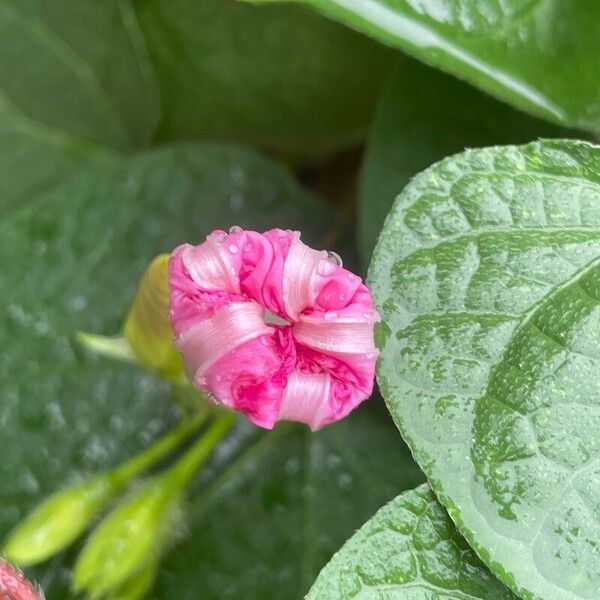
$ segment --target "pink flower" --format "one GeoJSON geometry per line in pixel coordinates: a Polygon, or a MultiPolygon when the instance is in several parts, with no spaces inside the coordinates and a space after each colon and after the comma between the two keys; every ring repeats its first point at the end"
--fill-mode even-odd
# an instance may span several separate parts
{"type": "Polygon", "coordinates": [[[228,234],[217,229],[199,246],[182,245],[173,252],[168,266],[171,291],[170,315],[175,335],[175,344],[182,354],[187,374],[193,384],[228,407],[246,414],[255,424],[270,429],[279,419],[305,422],[314,430],[344,417],[371,394],[377,353],[373,339],[373,327],[379,317],[373,307],[370,293],[359,277],[343,268],[325,252],[312,249],[301,242],[299,233],[275,229],[262,234],[233,227],[228,234]]]}
{"type": "Polygon", "coordinates": [[[0,600],[42,600],[43,597],[22,574],[21,572],[14,568],[7,562],[0,558],[0,600]]]}

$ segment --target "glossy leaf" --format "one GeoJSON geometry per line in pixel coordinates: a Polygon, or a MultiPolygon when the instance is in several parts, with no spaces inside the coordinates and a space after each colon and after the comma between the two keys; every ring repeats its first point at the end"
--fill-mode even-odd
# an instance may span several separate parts
{"type": "Polygon", "coordinates": [[[358,228],[361,258],[367,266],[385,218],[396,196],[409,182],[412,177],[438,160],[468,148],[497,144],[524,143],[542,137],[567,137],[567,131],[517,111],[464,83],[452,77],[413,61],[403,60],[395,70],[384,90],[370,131],[364,165],[361,176],[358,228]]]}
{"type": "Polygon", "coordinates": [[[84,166],[90,158],[106,163],[115,160],[107,148],[124,149],[145,145],[152,136],[158,120],[158,94],[144,43],[129,0],[84,0],[74,3],[63,0],[5,0],[0,5],[0,115],[0,211],[59,183],[68,174],[84,166]]]}
{"type": "MultiPolygon", "coordinates": [[[[0,535],[2,539],[41,499],[89,474],[115,466],[145,446],[172,422],[174,410],[168,386],[129,362],[99,357],[80,345],[76,333],[83,330],[111,336],[120,329],[140,279],[151,258],[185,241],[201,240],[211,229],[238,223],[257,230],[277,226],[303,230],[303,239],[317,247],[331,221],[331,212],[300,189],[285,170],[257,154],[220,145],[199,144],[168,147],[145,153],[104,174],[82,173],[58,189],[33,199],[0,223],[0,409],[2,460],[0,464],[0,535]]],[[[222,582],[257,580],[256,560],[273,565],[273,575],[257,586],[254,598],[298,596],[298,587],[285,589],[281,596],[277,573],[285,572],[284,580],[304,583],[306,590],[321,565],[368,515],[403,488],[421,480],[421,474],[399,441],[385,414],[368,410],[311,438],[298,428],[270,437],[247,424],[240,424],[204,471],[191,501],[190,536],[167,559],[167,569],[161,569],[154,598],[196,598],[200,588],[205,598],[227,598],[222,582]],[[287,550],[296,560],[285,560],[273,527],[288,531],[287,550]],[[389,465],[369,463],[382,447],[388,448],[389,465]],[[343,493],[345,503],[337,508],[333,500],[343,493]],[[335,438],[344,450],[335,450],[328,440],[335,438]],[[374,483],[363,487],[362,477],[374,483]]],[[[52,600],[69,598],[69,571],[57,561],[32,573],[52,600]]]]}
{"type": "Polygon", "coordinates": [[[368,39],[299,6],[256,7],[229,0],[145,0],[134,5],[149,46],[161,89],[164,114],[159,134],[162,139],[205,137],[266,145],[279,150],[317,154],[360,141],[368,125],[382,83],[389,69],[391,52],[368,39]]]}
{"type": "Polygon", "coordinates": [[[452,522],[426,484],[402,494],[378,511],[336,554],[321,572],[306,600],[347,600],[355,598],[392,598],[396,600],[438,599],[449,600],[516,600],[515,596],[490,573],[456,530],[452,522]]]}
{"type": "Polygon", "coordinates": [[[600,403],[598,369],[600,355],[600,148],[583,142],[547,141],[520,147],[511,146],[471,150],[438,163],[415,178],[399,196],[385,224],[370,269],[370,280],[384,320],[377,334],[381,352],[378,379],[389,408],[434,489],[463,534],[492,571],[523,598],[594,598],[600,585],[600,559],[598,552],[600,489],[600,403]]]}
{"type": "MultiPolygon", "coordinates": [[[[594,131],[600,129],[600,64],[594,59],[600,52],[600,4],[595,0],[568,2],[561,0],[520,0],[508,2],[492,0],[305,0],[299,0],[328,16],[391,46],[399,48],[426,63],[453,74],[524,110],[559,123],[594,131]]],[[[273,0],[252,0],[259,3],[273,0]]]]}

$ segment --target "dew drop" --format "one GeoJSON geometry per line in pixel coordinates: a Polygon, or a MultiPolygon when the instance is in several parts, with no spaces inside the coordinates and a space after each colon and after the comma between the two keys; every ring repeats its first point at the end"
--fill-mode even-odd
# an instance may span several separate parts
{"type": "Polygon", "coordinates": [[[230,253],[234,254],[238,253],[238,248],[236,245],[232,244],[230,245],[229,245],[228,249],[230,253]]]}
{"type": "Polygon", "coordinates": [[[335,266],[330,260],[326,259],[321,259],[318,264],[317,269],[318,274],[322,276],[328,276],[332,274],[335,270],[335,266]]]}
{"type": "Polygon", "coordinates": [[[238,234],[243,232],[243,231],[242,227],[238,225],[235,225],[229,228],[229,234],[233,235],[238,234]]]}
{"type": "Polygon", "coordinates": [[[212,241],[216,243],[221,244],[226,240],[227,236],[225,232],[219,231],[215,231],[217,232],[212,233],[207,236],[207,240],[212,241]]]}
{"type": "Polygon", "coordinates": [[[334,320],[338,318],[338,313],[335,311],[327,311],[324,315],[324,319],[329,321],[334,320]]]}
{"type": "Polygon", "coordinates": [[[197,380],[197,385],[201,387],[206,387],[207,383],[207,381],[206,377],[199,377],[197,380]]]}
{"type": "Polygon", "coordinates": [[[343,262],[340,256],[336,253],[332,251],[327,251],[327,258],[335,265],[339,267],[343,267],[343,262]]]}

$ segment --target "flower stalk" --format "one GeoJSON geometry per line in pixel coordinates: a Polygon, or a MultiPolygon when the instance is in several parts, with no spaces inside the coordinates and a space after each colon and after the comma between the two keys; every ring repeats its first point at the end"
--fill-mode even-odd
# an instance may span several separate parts
{"type": "Polygon", "coordinates": [[[185,492],[198,470],[219,442],[227,433],[235,421],[235,415],[229,411],[218,416],[208,429],[174,465],[164,472],[147,480],[143,486],[113,510],[92,534],[80,555],[74,569],[73,586],[76,592],[86,592],[94,599],[112,598],[121,590],[130,585],[135,589],[134,581],[147,581],[148,570],[154,568],[167,547],[175,539],[182,517],[185,492]]]}
{"type": "Polygon", "coordinates": [[[130,480],[144,472],[175,449],[193,433],[199,429],[206,417],[205,412],[183,423],[160,439],[147,449],[120,466],[110,471],[98,474],[75,486],[54,494],[43,502],[10,533],[2,551],[7,559],[21,567],[27,567],[44,561],[65,548],[83,534],[97,514],[119,493],[123,490],[130,480]]]}

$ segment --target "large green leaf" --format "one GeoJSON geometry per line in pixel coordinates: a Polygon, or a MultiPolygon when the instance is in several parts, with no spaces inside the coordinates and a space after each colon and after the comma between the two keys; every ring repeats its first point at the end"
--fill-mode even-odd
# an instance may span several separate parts
{"type": "Polygon", "coordinates": [[[129,0],[83,0],[75,3],[64,0],[1,0],[0,5],[0,121],[0,209],[15,205],[23,199],[55,184],[68,173],[82,166],[91,157],[111,160],[103,146],[116,149],[125,149],[144,145],[152,136],[158,120],[158,97],[150,64],[129,0]]]}
{"type": "Polygon", "coordinates": [[[520,147],[509,146],[472,150],[444,160],[416,177],[398,198],[387,219],[370,267],[370,281],[384,320],[377,334],[382,353],[378,370],[379,383],[392,414],[436,492],[465,537],[492,571],[523,598],[592,599],[600,587],[600,556],[597,543],[600,532],[600,378],[600,149],[585,142],[547,141],[520,147]]]}
{"type": "MultiPolygon", "coordinates": [[[[152,257],[185,241],[201,240],[208,231],[235,223],[260,229],[277,226],[303,230],[305,241],[318,245],[331,220],[330,211],[301,191],[285,170],[254,153],[218,145],[181,145],[146,153],[101,174],[83,172],[52,192],[43,194],[10,214],[0,225],[0,443],[2,450],[0,465],[0,538],[46,495],[88,473],[114,465],[146,445],[172,422],[173,411],[167,386],[133,366],[97,357],[79,347],[74,337],[77,329],[109,334],[119,331],[139,278],[152,257]]],[[[369,411],[312,438],[296,429],[266,435],[258,447],[271,447],[268,460],[257,462],[257,430],[245,423],[218,452],[214,463],[204,472],[193,507],[206,503],[210,514],[198,521],[192,516],[193,537],[169,558],[169,571],[158,581],[160,597],[217,597],[222,597],[219,581],[233,576],[251,578],[259,555],[264,560],[278,561],[276,541],[261,555],[250,542],[273,534],[273,524],[262,512],[282,521],[306,511],[301,530],[306,532],[302,561],[288,565],[290,579],[307,581],[325,559],[378,505],[422,477],[384,415],[369,411]],[[370,463],[381,442],[394,467],[370,463]],[[228,555],[212,553],[221,544],[236,549],[234,565],[228,555]],[[191,588],[189,582],[200,576],[212,582],[191,588]],[[344,507],[335,508],[331,497],[345,496],[344,507]],[[254,469],[255,486],[242,466],[254,469]],[[224,536],[225,523],[238,523],[227,532],[230,538],[224,536]],[[373,484],[363,489],[363,478],[373,484]]],[[[60,560],[34,573],[46,589],[48,599],[65,600],[68,574],[60,560]]],[[[269,580],[270,597],[277,597],[277,580],[269,580]]]]}
{"type": "Polygon", "coordinates": [[[412,177],[438,160],[467,148],[496,144],[525,143],[540,137],[565,137],[566,131],[515,110],[466,84],[452,77],[413,61],[404,60],[394,72],[384,90],[370,131],[365,161],[361,177],[358,227],[360,248],[363,261],[367,266],[385,218],[396,196],[408,183],[412,177]]]}
{"type": "MultiPolygon", "coordinates": [[[[600,4],[595,0],[568,2],[561,0],[514,0],[510,2],[487,0],[300,0],[334,19],[369,35],[388,45],[397,47],[431,65],[454,74],[520,108],[553,121],[594,131],[600,129],[600,63],[596,58],[600,53],[600,4]]],[[[259,3],[273,0],[252,0],[259,3]]]]}
{"type": "Polygon", "coordinates": [[[255,7],[228,0],[140,0],[134,4],[148,42],[162,92],[164,113],[160,133],[162,139],[205,137],[256,143],[287,151],[300,151],[315,154],[360,141],[367,127],[381,86],[390,63],[391,52],[373,42],[302,7],[292,6],[255,7]]]}
{"type": "Polygon", "coordinates": [[[401,600],[517,600],[513,594],[491,575],[457,531],[445,511],[426,484],[413,490],[403,493],[381,509],[348,541],[321,572],[308,596],[307,600],[349,600],[353,598],[391,598],[401,600]]]}

